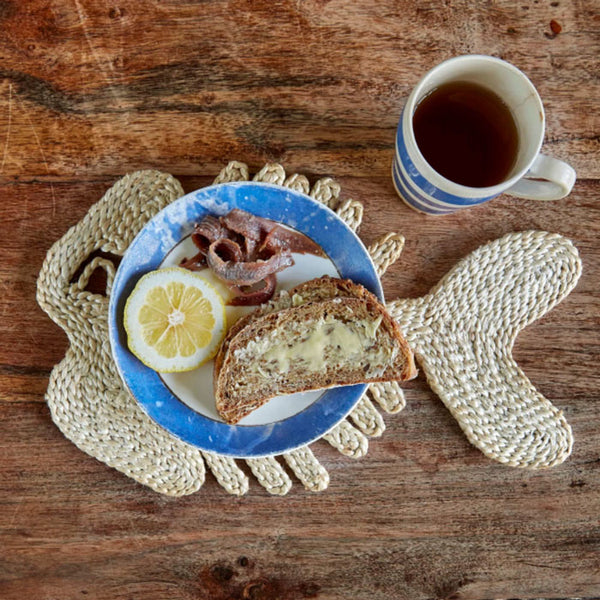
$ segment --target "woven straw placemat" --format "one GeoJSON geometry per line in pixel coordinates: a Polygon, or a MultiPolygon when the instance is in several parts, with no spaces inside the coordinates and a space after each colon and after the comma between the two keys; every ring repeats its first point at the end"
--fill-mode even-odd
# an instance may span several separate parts
{"type": "MultiPolygon", "coordinates": [[[[489,457],[511,466],[534,468],[553,466],[564,461],[572,450],[572,432],[562,413],[536,390],[512,358],[511,349],[519,331],[552,308],[574,288],[582,267],[574,244],[559,235],[534,231],[511,234],[482,247],[458,263],[428,295],[414,300],[395,300],[387,306],[402,328],[432,388],[455,417],[471,443],[489,457]]],[[[52,371],[46,396],[54,423],[80,449],[162,494],[177,496],[193,493],[203,485],[207,467],[230,494],[241,495],[247,492],[250,481],[235,459],[191,447],[152,422],[124,387],[113,362],[108,337],[108,302],[116,267],[104,256],[89,257],[99,251],[122,255],[144,224],[169,203],[184,194],[176,178],[157,171],[139,171],[121,178],[88,213],[50,249],[38,278],[38,304],[68,335],[70,346],[63,360],[52,371]],[[90,275],[99,267],[107,272],[106,296],[86,290],[90,275]]],[[[405,407],[404,393],[396,383],[372,384],[350,415],[322,438],[346,456],[356,458],[366,455],[369,437],[381,436],[386,426],[378,409],[395,414],[405,407]]],[[[308,446],[282,455],[245,460],[256,480],[271,494],[286,495],[292,484],[283,462],[309,491],[325,490],[330,477],[308,446]]],[[[296,189],[329,206],[356,232],[362,219],[363,206],[352,199],[340,200],[340,186],[330,178],[321,179],[312,186],[304,175],[287,175],[281,165],[268,164],[252,178],[296,189]]],[[[405,240],[400,234],[388,233],[368,248],[380,276],[399,258],[405,240]]],[[[250,180],[247,165],[233,161],[217,176],[215,183],[250,180]]]]}

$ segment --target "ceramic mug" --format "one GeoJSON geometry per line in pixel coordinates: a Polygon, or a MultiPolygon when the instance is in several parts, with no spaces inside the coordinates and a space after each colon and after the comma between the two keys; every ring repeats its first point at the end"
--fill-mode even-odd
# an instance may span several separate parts
{"type": "Polygon", "coordinates": [[[397,192],[407,205],[418,211],[433,215],[443,215],[486,202],[503,193],[521,198],[540,200],[554,200],[562,198],[570,193],[576,178],[575,170],[566,163],[540,153],[545,131],[545,119],[543,105],[535,88],[528,78],[516,67],[502,60],[493,57],[480,55],[467,55],[453,58],[441,63],[426,74],[412,91],[404,107],[396,135],[396,150],[393,166],[393,181],[397,192]],[[519,142],[517,157],[509,174],[501,183],[488,187],[470,187],[453,182],[436,172],[426,161],[418,148],[413,128],[413,116],[418,103],[433,90],[444,84],[458,81],[476,83],[491,90],[502,99],[511,111],[517,127],[519,142]]]}

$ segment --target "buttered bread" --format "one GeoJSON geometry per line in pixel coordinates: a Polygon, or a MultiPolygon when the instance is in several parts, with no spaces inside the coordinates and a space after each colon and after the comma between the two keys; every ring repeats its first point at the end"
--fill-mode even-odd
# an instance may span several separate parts
{"type": "Polygon", "coordinates": [[[215,392],[217,409],[226,422],[234,424],[274,396],[356,383],[411,379],[416,373],[413,356],[397,325],[377,298],[361,286],[347,280],[324,277],[310,281],[282,294],[233,326],[223,344],[215,364],[215,392]]]}

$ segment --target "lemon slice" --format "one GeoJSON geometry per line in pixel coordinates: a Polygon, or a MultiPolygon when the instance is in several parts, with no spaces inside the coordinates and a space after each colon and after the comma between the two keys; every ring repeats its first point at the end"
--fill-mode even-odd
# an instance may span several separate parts
{"type": "Polygon", "coordinates": [[[213,357],[221,344],[226,330],[225,306],[222,298],[213,286],[200,276],[187,270],[175,267],[152,271],[140,279],[126,302],[124,313],[124,323],[129,348],[145,365],[158,372],[180,372],[195,369],[213,357]]]}

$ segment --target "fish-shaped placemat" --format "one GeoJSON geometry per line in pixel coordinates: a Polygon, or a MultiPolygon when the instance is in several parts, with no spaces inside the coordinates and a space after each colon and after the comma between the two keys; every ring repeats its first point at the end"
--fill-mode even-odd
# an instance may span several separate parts
{"type": "MultiPolygon", "coordinates": [[[[459,262],[424,298],[388,301],[388,307],[408,340],[429,383],[462,428],[470,442],[490,458],[514,467],[539,468],[558,465],[570,455],[573,442],[571,429],[561,412],[539,393],[514,361],[511,352],[518,331],[550,310],[574,289],[581,272],[581,262],[574,244],[560,235],[537,231],[510,234],[481,247],[459,262]]],[[[185,443],[154,423],[124,387],[112,359],[108,336],[108,305],[115,266],[105,253],[121,255],[150,218],[185,192],[173,176],[151,170],[132,173],[117,181],[83,218],[50,248],[38,279],[37,298],[41,307],[67,334],[70,344],[64,359],[52,371],[46,396],[52,419],[67,438],[85,452],[160,493],[177,496],[193,493],[203,485],[207,467],[230,494],[241,495],[247,492],[250,480],[233,458],[204,451],[185,443]],[[86,290],[91,274],[101,267],[107,274],[106,296],[86,290]]],[[[397,413],[405,407],[405,395],[397,383],[372,384],[349,416],[322,438],[346,456],[357,458],[367,454],[368,438],[380,436],[386,427],[377,406],[386,413],[397,413]]],[[[308,446],[277,456],[245,460],[257,481],[271,494],[285,495],[293,484],[283,465],[283,460],[307,490],[320,491],[328,487],[329,475],[308,446]]],[[[357,200],[340,200],[340,186],[330,178],[320,179],[311,187],[305,175],[287,175],[280,164],[267,164],[251,180],[278,184],[304,193],[332,208],[355,232],[361,223],[364,208],[357,200]]],[[[389,232],[368,248],[380,276],[399,258],[405,241],[402,235],[389,232]]],[[[247,165],[231,161],[213,183],[250,180],[247,165]]]]}

